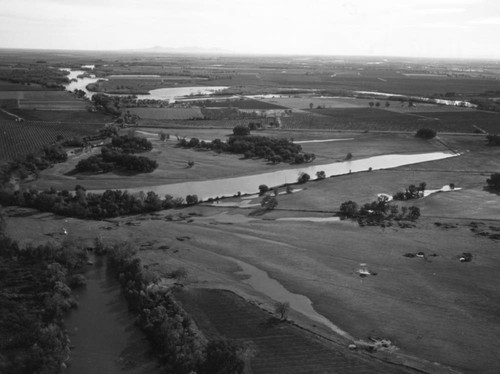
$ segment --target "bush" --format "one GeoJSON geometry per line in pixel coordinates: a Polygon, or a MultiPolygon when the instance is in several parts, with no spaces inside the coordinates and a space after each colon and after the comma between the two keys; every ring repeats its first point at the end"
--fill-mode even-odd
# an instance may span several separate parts
{"type": "Polygon", "coordinates": [[[269,195],[268,195],[264,197],[261,202],[261,207],[265,209],[266,210],[272,210],[278,205],[278,201],[276,197],[269,195]]]}
{"type": "Polygon", "coordinates": [[[500,190],[500,173],[493,173],[487,181],[488,187],[495,190],[500,190]]]}
{"type": "Polygon", "coordinates": [[[236,136],[245,136],[250,134],[250,129],[248,126],[244,125],[238,125],[233,128],[233,134],[236,136]]]}
{"type": "Polygon", "coordinates": [[[430,139],[434,138],[437,134],[435,130],[427,128],[422,128],[418,130],[417,131],[415,135],[416,137],[424,139],[430,139]]]}

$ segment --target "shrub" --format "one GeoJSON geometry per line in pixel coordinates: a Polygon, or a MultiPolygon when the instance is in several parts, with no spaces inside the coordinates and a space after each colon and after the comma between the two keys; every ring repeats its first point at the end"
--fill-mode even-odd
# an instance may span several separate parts
{"type": "Polygon", "coordinates": [[[500,173],[493,173],[487,181],[488,187],[492,189],[499,190],[500,188],[500,173]]]}
{"type": "Polygon", "coordinates": [[[267,185],[263,184],[258,186],[260,195],[264,195],[265,193],[269,191],[269,187],[267,185]]]}
{"type": "Polygon", "coordinates": [[[427,128],[422,128],[418,130],[417,131],[415,135],[416,137],[424,139],[430,139],[434,138],[437,134],[435,130],[427,128]]]}
{"type": "Polygon", "coordinates": [[[244,125],[238,125],[233,128],[233,134],[236,136],[245,136],[250,134],[250,129],[248,126],[244,125]]]}
{"type": "Polygon", "coordinates": [[[261,207],[265,209],[266,210],[272,210],[278,205],[278,201],[276,197],[269,195],[268,195],[264,197],[261,202],[261,207]]]}

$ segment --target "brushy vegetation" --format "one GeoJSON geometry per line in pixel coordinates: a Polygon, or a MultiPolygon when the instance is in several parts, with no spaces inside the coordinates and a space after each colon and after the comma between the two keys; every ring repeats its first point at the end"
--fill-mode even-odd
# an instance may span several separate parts
{"type": "Polygon", "coordinates": [[[437,134],[435,130],[427,128],[420,128],[422,129],[418,129],[415,135],[416,137],[424,139],[431,139],[435,137],[436,135],[437,134]]]}
{"type": "Polygon", "coordinates": [[[116,245],[108,250],[108,264],[115,272],[124,290],[130,309],[138,314],[138,324],[152,344],[160,359],[163,371],[167,373],[189,374],[195,372],[201,374],[224,373],[242,373],[244,368],[244,362],[240,356],[240,348],[229,341],[221,340],[209,341],[199,332],[189,316],[174,299],[169,290],[154,286],[155,277],[148,274],[144,274],[140,260],[134,257],[135,249],[125,244],[123,245],[116,245]]]}
{"type": "Polygon", "coordinates": [[[246,159],[255,158],[262,158],[275,164],[282,162],[295,163],[297,164],[314,161],[315,155],[311,153],[303,153],[300,145],[293,143],[286,139],[278,139],[261,136],[247,135],[236,135],[229,137],[228,142],[222,142],[219,138],[209,142],[201,141],[197,138],[191,138],[190,140],[182,139],[178,142],[181,147],[191,148],[208,149],[218,152],[224,152],[244,155],[246,159]]]}
{"type": "Polygon", "coordinates": [[[490,178],[486,180],[488,188],[496,191],[500,191],[500,173],[495,173],[491,174],[490,178]]]}
{"type": "Polygon", "coordinates": [[[421,182],[418,186],[413,185],[413,184],[408,186],[408,188],[406,188],[405,192],[397,192],[397,193],[393,195],[393,199],[396,200],[405,200],[416,199],[424,196],[425,188],[426,188],[426,184],[425,182],[421,182]]]}
{"type": "Polygon", "coordinates": [[[0,233],[0,372],[23,374],[62,373],[70,354],[69,341],[62,319],[65,313],[76,304],[68,284],[82,284],[73,280],[82,278],[79,269],[87,260],[86,252],[70,241],[66,241],[62,246],[58,247],[50,244],[22,249],[13,241],[0,233]]]}
{"type": "Polygon", "coordinates": [[[81,186],[77,185],[73,194],[66,190],[57,192],[54,188],[44,191],[33,190],[17,191],[12,188],[6,187],[0,189],[0,204],[7,206],[17,206],[33,208],[37,209],[41,211],[50,212],[60,215],[88,219],[100,219],[120,216],[125,215],[147,213],[178,207],[184,204],[184,199],[180,198],[174,198],[168,194],[163,200],[154,192],[141,193],[136,196],[130,194],[126,191],[118,190],[106,190],[103,194],[89,193],[81,186]]]}
{"type": "Polygon", "coordinates": [[[420,217],[420,209],[414,206],[408,207],[404,206],[400,209],[398,205],[389,203],[386,198],[381,198],[377,201],[367,203],[360,207],[355,201],[348,201],[341,204],[339,211],[342,218],[356,219],[361,226],[368,225],[380,225],[384,226],[389,225],[391,220],[400,221],[414,221],[420,217]]]}
{"type": "Polygon", "coordinates": [[[48,88],[53,88],[62,89],[64,84],[69,83],[68,75],[68,71],[62,71],[56,68],[38,64],[28,64],[19,68],[7,69],[0,69],[0,80],[5,80],[14,83],[25,84],[23,85],[39,84],[48,88]]]}
{"type": "Polygon", "coordinates": [[[500,135],[494,134],[496,135],[491,134],[489,135],[487,135],[487,144],[493,146],[500,146],[500,135]]]}
{"type": "Polygon", "coordinates": [[[91,156],[78,162],[75,168],[77,172],[105,173],[114,170],[125,170],[135,172],[149,173],[155,170],[158,166],[157,162],[146,157],[132,155],[135,153],[140,153],[152,150],[152,144],[147,139],[133,136],[131,133],[130,135],[118,136],[113,137],[110,145],[106,145],[102,147],[100,155],[91,156]]]}

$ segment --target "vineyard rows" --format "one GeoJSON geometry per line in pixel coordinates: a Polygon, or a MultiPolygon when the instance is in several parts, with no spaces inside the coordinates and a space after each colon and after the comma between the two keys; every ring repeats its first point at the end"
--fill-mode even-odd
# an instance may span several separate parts
{"type": "Polygon", "coordinates": [[[45,145],[55,142],[58,135],[62,135],[66,138],[71,138],[75,136],[94,135],[103,124],[90,124],[56,123],[33,121],[18,122],[6,120],[0,121],[0,160],[9,160],[19,156],[38,151],[45,145]]]}

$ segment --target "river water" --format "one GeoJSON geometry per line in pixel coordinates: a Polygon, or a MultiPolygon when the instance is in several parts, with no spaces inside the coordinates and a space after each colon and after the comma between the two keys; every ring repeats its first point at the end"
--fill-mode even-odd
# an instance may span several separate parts
{"type": "Polygon", "coordinates": [[[112,374],[127,373],[132,374],[159,373],[157,361],[151,354],[149,344],[140,330],[134,325],[135,317],[128,310],[127,303],[121,292],[121,286],[106,269],[106,260],[102,257],[92,257],[94,264],[86,271],[87,286],[76,292],[79,304],[77,309],[71,311],[65,320],[65,324],[70,336],[71,343],[74,347],[71,353],[71,361],[67,371],[71,374],[80,374],[101,373],[112,374]]]}
{"type": "MultiPolygon", "coordinates": [[[[149,91],[149,94],[140,95],[136,95],[137,99],[142,100],[162,100],[172,102],[177,98],[190,97],[197,95],[211,95],[229,87],[225,86],[201,86],[199,87],[173,87],[156,89],[149,91]]],[[[69,72],[68,79],[70,79],[70,83],[65,86],[66,90],[73,92],[75,89],[79,89],[85,92],[87,98],[91,99],[96,92],[92,92],[86,89],[88,84],[94,83],[100,80],[108,80],[105,78],[97,78],[91,74],[90,77],[78,77],[81,75],[89,73],[82,70],[75,70],[68,68],[62,68],[60,69],[69,72]]],[[[128,77],[125,75],[114,75],[113,77],[128,77]]],[[[127,95],[115,95],[106,93],[107,95],[114,96],[129,96],[127,95]]],[[[84,65],[81,67],[93,67],[93,65],[84,65]]],[[[132,75],[130,77],[136,78],[140,75],[132,75]]],[[[151,75],[143,75],[147,78],[151,78],[151,75]]]]}
{"type": "MultiPolygon", "coordinates": [[[[254,175],[220,179],[160,185],[126,189],[130,193],[134,194],[143,191],[153,191],[161,197],[167,194],[176,197],[184,197],[195,194],[201,199],[205,200],[209,198],[233,196],[239,192],[244,195],[258,192],[259,185],[264,184],[270,187],[278,186],[288,183],[296,183],[300,173],[306,173],[310,175],[311,179],[315,179],[317,171],[324,171],[327,177],[335,176],[371,170],[388,169],[406,165],[458,156],[459,155],[451,152],[435,152],[419,154],[397,154],[377,156],[361,159],[320,165],[304,166],[298,168],[281,170],[254,175]]],[[[105,190],[94,190],[88,192],[101,193],[105,190]]]]}

